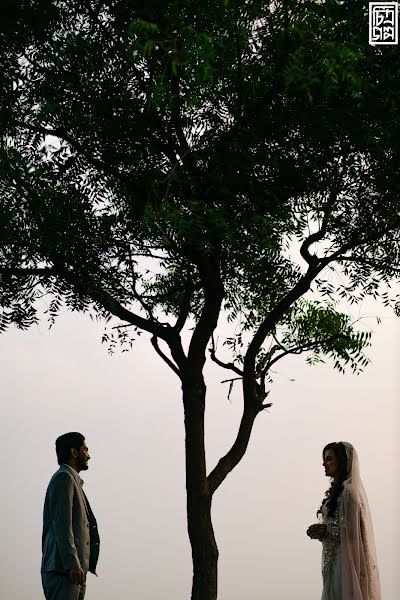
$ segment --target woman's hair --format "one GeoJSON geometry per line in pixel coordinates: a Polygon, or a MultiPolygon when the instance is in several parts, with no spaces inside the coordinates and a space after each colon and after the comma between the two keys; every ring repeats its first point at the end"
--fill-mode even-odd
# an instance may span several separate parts
{"type": "Polygon", "coordinates": [[[344,445],[340,442],[338,443],[334,442],[326,445],[323,450],[322,455],[324,461],[325,453],[329,449],[334,451],[338,466],[339,471],[337,481],[333,480],[329,489],[325,492],[325,496],[319,509],[317,512],[317,517],[322,511],[322,507],[327,503],[328,511],[328,516],[333,516],[338,504],[338,499],[343,489],[343,484],[348,475],[348,470],[346,450],[344,445]]]}
{"type": "Polygon", "coordinates": [[[71,458],[71,447],[79,451],[84,442],[85,438],[81,433],[75,432],[69,432],[57,438],[56,443],[56,452],[57,456],[58,464],[63,464],[71,458]]]}

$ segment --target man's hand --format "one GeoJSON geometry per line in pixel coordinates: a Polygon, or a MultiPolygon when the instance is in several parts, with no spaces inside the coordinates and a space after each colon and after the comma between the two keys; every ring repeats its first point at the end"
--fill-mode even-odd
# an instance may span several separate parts
{"type": "Polygon", "coordinates": [[[84,571],[79,567],[75,567],[75,568],[69,570],[68,572],[68,576],[71,583],[79,585],[83,585],[85,582],[86,576],[84,571]]]}
{"type": "Polygon", "coordinates": [[[312,539],[317,539],[321,541],[325,537],[326,533],[326,525],[320,524],[314,524],[309,527],[307,531],[307,535],[312,539]]]}

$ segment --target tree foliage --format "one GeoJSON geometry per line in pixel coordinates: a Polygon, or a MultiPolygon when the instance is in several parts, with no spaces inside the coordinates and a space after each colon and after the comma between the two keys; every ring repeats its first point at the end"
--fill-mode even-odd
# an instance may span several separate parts
{"type": "MultiPolygon", "coordinates": [[[[397,221],[398,176],[395,168],[398,133],[394,57],[365,45],[363,4],[355,1],[350,8],[341,2],[262,3],[204,2],[192,7],[183,2],[151,3],[145,9],[135,2],[80,2],[74,3],[45,1],[15,4],[3,26],[2,62],[5,91],[3,95],[2,228],[4,267],[59,265],[69,271],[71,278],[46,278],[45,289],[78,310],[89,304],[91,295],[77,289],[76,281],[94,278],[122,302],[132,302],[132,279],[143,280],[135,268],[136,256],[161,250],[164,258],[159,276],[143,283],[149,305],[177,315],[187,279],[181,273],[190,272],[194,289],[200,284],[188,248],[207,253],[220,244],[226,308],[231,319],[244,314],[247,328],[256,326],[298,279],[301,271],[283,251],[291,235],[303,240],[308,226],[326,221],[323,239],[331,253],[352,242],[364,260],[364,265],[346,263],[351,282],[338,292],[373,291],[376,278],[382,278],[398,260],[396,244],[375,243],[366,251],[363,235],[381,235],[383,222],[391,232],[397,221]]],[[[32,292],[33,278],[22,282],[21,300],[14,304],[20,284],[14,277],[6,282],[5,305],[10,304],[2,320],[29,325],[34,317],[33,304],[26,299],[32,292]]],[[[191,309],[199,315],[202,293],[194,291],[191,309]]]]}

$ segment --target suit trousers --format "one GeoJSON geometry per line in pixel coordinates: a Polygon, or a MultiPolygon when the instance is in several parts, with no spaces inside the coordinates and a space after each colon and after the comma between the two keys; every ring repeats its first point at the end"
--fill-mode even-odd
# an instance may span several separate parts
{"type": "Polygon", "coordinates": [[[62,574],[55,572],[41,572],[44,593],[46,600],[84,600],[86,588],[86,584],[80,585],[71,583],[67,575],[62,574]]]}

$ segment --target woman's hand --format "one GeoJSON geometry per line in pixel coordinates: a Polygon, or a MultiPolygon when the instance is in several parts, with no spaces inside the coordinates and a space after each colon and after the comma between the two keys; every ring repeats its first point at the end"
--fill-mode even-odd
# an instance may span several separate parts
{"type": "Polygon", "coordinates": [[[317,539],[321,541],[325,537],[326,533],[326,525],[322,524],[312,524],[307,530],[307,535],[312,539],[317,539]]]}

